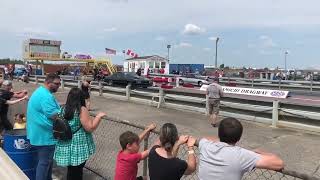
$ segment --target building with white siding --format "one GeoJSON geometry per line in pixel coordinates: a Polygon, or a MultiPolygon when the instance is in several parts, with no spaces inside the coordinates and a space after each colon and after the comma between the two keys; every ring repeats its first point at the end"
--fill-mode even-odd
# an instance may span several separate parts
{"type": "Polygon", "coordinates": [[[158,73],[169,74],[169,63],[168,59],[162,57],[157,55],[153,55],[151,56],[145,56],[133,58],[126,59],[124,62],[124,71],[127,72],[137,72],[138,69],[141,68],[141,74],[146,75],[147,75],[149,69],[149,73],[158,73]]]}

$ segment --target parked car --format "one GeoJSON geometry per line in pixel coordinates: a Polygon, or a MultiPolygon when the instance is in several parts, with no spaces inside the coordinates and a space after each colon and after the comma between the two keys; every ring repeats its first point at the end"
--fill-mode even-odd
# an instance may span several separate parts
{"type": "Polygon", "coordinates": [[[207,78],[205,77],[201,77],[197,75],[193,74],[187,74],[187,75],[179,77],[179,84],[182,85],[188,83],[195,85],[202,86],[204,84],[210,84],[207,80],[207,78]]]}
{"type": "Polygon", "coordinates": [[[87,59],[91,59],[93,58],[89,55],[80,54],[76,54],[74,58],[77,59],[81,59],[85,60],[87,59]]]}
{"type": "Polygon", "coordinates": [[[72,55],[67,52],[65,52],[62,54],[62,58],[67,59],[72,58],[72,55]]]}
{"type": "Polygon", "coordinates": [[[27,72],[25,68],[16,68],[14,72],[14,76],[17,76],[18,77],[23,75],[27,73],[27,72]]]}
{"type": "Polygon", "coordinates": [[[110,86],[117,85],[121,85],[125,86],[130,84],[133,87],[141,87],[146,88],[152,85],[152,81],[146,78],[139,76],[132,72],[117,72],[113,74],[104,78],[104,82],[108,85],[110,86]]]}

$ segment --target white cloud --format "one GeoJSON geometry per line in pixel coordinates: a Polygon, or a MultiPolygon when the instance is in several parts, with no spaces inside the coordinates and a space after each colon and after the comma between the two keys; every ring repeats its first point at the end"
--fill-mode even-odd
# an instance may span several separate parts
{"type": "Polygon", "coordinates": [[[179,43],[181,44],[174,45],[175,48],[185,48],[192,47],[192,44],[184,42],[179,43]]]}
{"type": "Polygon", "coordinates": [[[212,41],[216,41],[218,37],[209,37],[208,39],[212,41]]]}
{"type": "Polygon", "coordinates": [[[241,50],[233,50],[231,53],[235,55],[240,55],[241,54],[241,50]]]}
{"type": "MultiPolygon", "coordinates": [[[[169,0],[154,1],[146,0],[133,1],[123,0],[94,0],[93,2],[85,0],[78,0],[76,4],[72,1],[56,0],[51,2],[38,0],[20,1],[22,0],[1,0],[0,25],[0,31],[4,30],[9,32],[13,32],[24,27],[28,26],[32,27],[40,24],[47,29],[60,29],[59,34],[65,34],[65,32],[76,34],[77,33],[81,34],[88,33],[94,29],[105,29],[103,22],[113,22],[116,27],[122,31],[127,33],[144,32],[157,29],[160,30],[176,31],[180,28],[183,22],[197,22],[208,29],[225,28],[254,28],[258,27],[262,28],[269,27],[283,28],[289,30],[307,28],[314,29],[320,26],[320,12],[318,8],[320,4],[320,0],[310,0],[306,3],[302,1],[294,0],[284,0],[278,1],[262,0],[258,1],[246,0],[228,0],[224,1],[214,0],[202,0],[201,3],[191,0],[182,2],[169,0]],[[84,9],[92,13],[82,13],[84,9]],[[41,15],[36,17],[33,11],[41,15]],[[126,3],[114,3],[116,2],[128,2],[126,3]],[[146,7],[158,7],[156,8],[144,8],[146,7]],[[71,15],[76,13],[76,17],[71,15]],[[51,7],[50,9],[42,7],[51,7]],[[166,9],[164,13],[163,9],[166,9]],[[107,9],[108,13],[105,13],[107,9]]],[[[188,25],[196,31],[190,31],[196,34],[205,30],[193,24],[188,25]]]]}
{"type": "Polygon", "coordinates": [[[112,27],[110,28],[106,28],[102,31],[107,32],[112,32],[117,31],[117,28],[116,27],[112,27]]]}
{"type": "Polygon", "coordinates": [[[183,29],[183,34],[190,35],[198,35],[206,31],[204,28],[201,28],[196,25],[192,24],[186,24],[184,30],[183,29]]]}
{"type": "Polygon", "coordinates": [[[259,38],[260,40],[264,40],[271,39],[269,37],[265,35],[261,35],[259,38]]]}
{"type": "Polygon", "coordinates": [[[260,51],[259,49],[259,53],[263,55],[271,55],[274,53],[272,51],[268,50],[261,49],[260,51]]]}
{"type": "Polygon", "coordinates": [[[211,51],[211,48],[203,48],[204,51],[211,51]]]}
{"type": "Polygon", "coordinates": [[[253,43],[248,43],[247,47],[248,45],[248,49],[249,47],[251,49],[256,47],[257,46],[253,43]]]}
{"type": "Polygon", "coordinates": [[[263,35],[259,37],[261,46],[263,48],[273,48],[278,46],[273,40],[271,37],[264,35],[263,35]]]}
{"type": "Polygon", "coordinates": [[[250,49],[257,49],[259,53],[264,55],[271,54],[272,50],[275,50],[273,49],[280,46],[276,43],[274,41],[272,38],[266,35],[262,35],[258,37],[258,39],[252,42],[249,42],[247,46],[250,49]]]}
{"type": "Polygon", "coordinates": [[[164,41],[166,38],[162,36],[159,36],[154,39],[157,41],[164,41]]]}
{"type": "Polygon", "coordinates": [[[16,34],[17,37],[49,37],[53,36],[57,34],[56,32],[49,31],[45,29],[41,28],[33,28],[29,27],[25,27],[21,30],[19,30],[16,34]]]}

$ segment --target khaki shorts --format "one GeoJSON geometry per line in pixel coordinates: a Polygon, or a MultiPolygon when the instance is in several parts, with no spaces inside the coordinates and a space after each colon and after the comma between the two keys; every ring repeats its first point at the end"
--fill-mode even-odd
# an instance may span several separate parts
{"type": "Polygon", "coordinates": [[[218,99],[209,99],[209,113],[210,115],[214,114],[218,114],[219,113],[220,105],[220,100],[218,99]]]}

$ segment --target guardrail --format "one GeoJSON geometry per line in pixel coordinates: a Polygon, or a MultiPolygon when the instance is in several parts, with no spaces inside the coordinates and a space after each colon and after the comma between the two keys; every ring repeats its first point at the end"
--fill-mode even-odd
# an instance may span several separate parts
{"type": "MultiPolygon", "coordinates": [[[[264,87],[269,88],[286,89],[289,90],[298,90],[315,91],[319,91],[320,89],[320,82],[314,81],[313,80],[307,81],[303,81],[283,80],[281,79],[277,80],[257,79],[238,78],[234,77],[220,77],[218,82],[224,85],[231,84],[241,87],[247,87],[256,88],[254,87],[260,88],[264,87]]],[[[154,74],[150,74],[151,77],[160,77],[158,76],[166,77],[177,78],[181,76],[182,75],[174,75],[154,74]]]]}
{"type": "MultiPolygon", "coordinates": [[[[116,158],[117,154],[120,149],[118,138],[123,131],[131,131],[138,134],[145,128],[138,124],[129,121],[123,120],[113,117],[106,117],[100,124],[98,129],[94,132],[96,143],[96,153],[86,162],[86,167],[96,174],[104,179],[113,179],[114,175],[115,166],[116,158]]],[[[253,180],[258,179],[262,180],[277,179],[281,180],[284,179],[298,179],[319,180],[320,178],[319,174],[317,167],[312,175],[286,169],[279,172],[269,170],[257,169],[254,170],[245,174],[243,178],[245,180],[253,180]]],[[[159,131],[152,131],[149,136],[145,139],[143,144],[144,150],[148,149],[152,146],[153,142],[157,139],[159,135],[159,131]]],[[[148,159],[139,164],[139,170],[138,175],[148,176],[148,159]]],[[[179,150],[178,157],[185,160],[187,159],[187,152],[188,150],[186,146],[182,146],[179,150]]],[[[190,180],[198,180],[198,170],[192,174],[193,175],[185,176],[181,179],[190,180]]],[[[199,149],[195,146],[195,154],[197,158],[197,162],[199,162],[199,149]]],[[[90,114],[94,116],[96,114],[92,113],[90,114]]],[[[241,140],[239,143],[241,144],[241,140]]]]}
{"type": "MultiPolygon", "coordinates": [[[[320,82],[311,80],[309,81],[303,81],[283,80],[279,79],[279,80],[256,79],[237,78],[233,77],[232,77],[220,77],[218,82],[224,85],[232,84],[241,87],[262,88],[274,88],[286,90],[295,90],[304,91],[315,92],[320,91],[320,82]]],[[[80,80],[78,76],[64,75],[60,76],[67,81],[72,80],[80,80]]],[[[151,74],[151,77],[155,77],[159,76],[175,78],[179,77],[179,75],[171,75],[155,74],[151,74]]],[[[93,79],[92,76],[86,76],[90,79],[93,79]]],[[[40,75],[36,77],[44,77],[40,75]]],[[[35,75],[34,75],[30,77],[35,77],[35,75]]],[[[1,78],[2,74],[0,74],[1,78]]]]}
{"type": "MultiPolygon", "coordinates": [[[[268,102],[260,100],[245,99],[238,97],[223,97],[221,103],[221,115],[225,116],[234,117],[241,119],[269,124],[273,127],[289,127],[311,131],[320,132],[320,117],[319,108],[308,105],[304,105],[285,103],[280,100],[275,100],[268,102]]],[[[207,114],[208,102],[207,104],[208,98],[206,98],[205,92],[180,91],[172,89],[153,88],[141,89],[132,89],[128,86],[125,88],[104,86],[102,82],[95,82],[92,86],[91,90],[101,96],[106,96],[119,99],[141,103],[159,108],[161,107],[203,113],[207,114]]],[[[68,80],[62,79],[61,84],[61,88],[70,87],[81,87],[81,81],[68,80]]],[[[44,76],[37,76],[29,78],[36,83],[40,83],[44,82],[44,76]]]]}
{"type": "Polygon", "coordinates": [[[226,84],[234,83],[237,85],[248,87],[265,87],[283,89],[305,90],[310,91],[319,91],[320,89],[320,82],[316,82],[312,80],[310,81],[300,81],[284,80],[278,79],[280,80],[275,80],[255,79],[235,78],[225,77],[221,77],[223,78],[219,78],[221,83],[226,84]]]}

